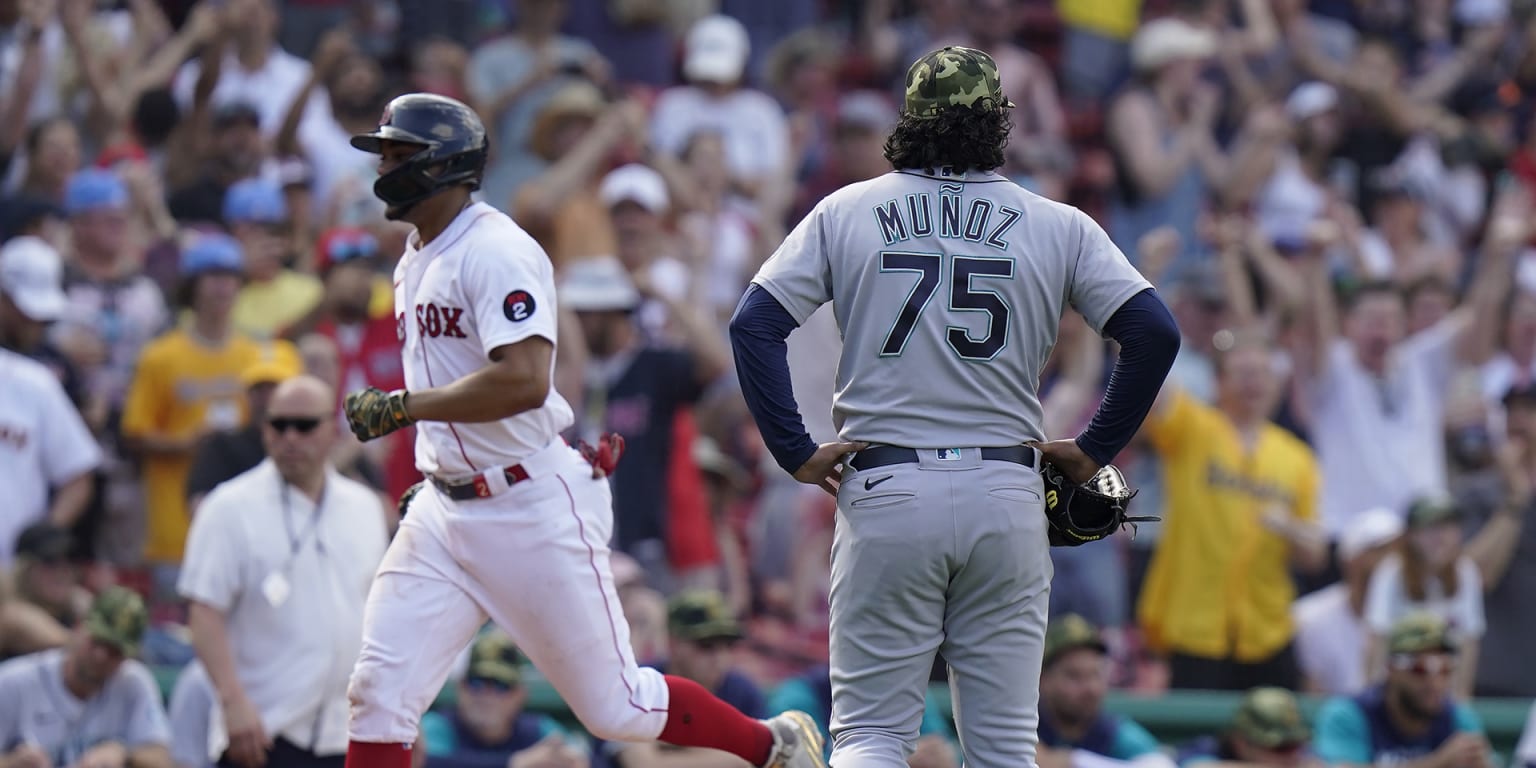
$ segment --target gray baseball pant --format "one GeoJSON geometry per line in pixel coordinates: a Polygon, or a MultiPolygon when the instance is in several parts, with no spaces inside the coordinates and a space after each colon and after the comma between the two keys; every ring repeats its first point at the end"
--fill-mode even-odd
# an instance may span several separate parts
{"type": "Polygon", "coordinates": [[[979,449],[918,450],[919,462],[843,471],[832,552],[830,604],[833,768],[904,768],[918,736],[935,651],[947,660],[957,727],[967,768],[1030,768],[1035,765],[1039,686],[1052,569],[1042,501],[1042,481],[1035,467],[981,458],[979,449]]]}

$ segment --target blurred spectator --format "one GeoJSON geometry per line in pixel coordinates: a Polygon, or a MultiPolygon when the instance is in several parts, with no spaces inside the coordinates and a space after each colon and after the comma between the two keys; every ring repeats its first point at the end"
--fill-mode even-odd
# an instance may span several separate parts
{"type": "Polygon", "coordinates": [[[747,615],[751,608],[752,593],[745,548],[739,536],[735,518],[739,504],[751,491],[749,476],[733,456],[727,455],[713,438],[701,436],[693,440],[691,448],[692,458],[704,481],[709,513],[721,561],[720,576],[712,586],[721,592],[732,612],[738,615],[747,615]]]}
{"type": "Polygon", "coordinates": [[[62,204],[65,199],[66,186],[69,180],[82,166],[82,142],[78,128],[70,120],[63,118],[52,118],[29,124],[24,143],[26,162],[18,184],[4,189],[7,194],[42,199],[54,204],[62,204]]]}
{"type": "Polygon", "coordinates": [[[61,624],[42,608],[26,600],[20,599],[14,594],[10,584],[11,574],[0,577],[0,661],[35,652],[63,646],[68,642],[70,630],[61,624]]]}
{"type": "MultiPolygon", "coordinates": [[[[7,350],[0,349],[0,472],[4,472],[8,499],[0,518],[0,571],[10,565],[18,534],[33,522],[46,520],[62,528],[71,528],[85,511],[94,493],[92,472],[100,465],[101,453],[89,431],[52,371],[42,364],[7,350]]],[[[44,293],[30,293],[31,298],[40,302],[62,303],[56,287],[51,297],[44,293]]]]}
{"type": "Polygon", "coordinates": [[[547,163],[540,175],[520,187],[508,204],[510,214],[545,248],[557,270],[581,259],[614,254],[618,246],[597,191],[606,169],[624,144],[645,129],[645,111],[633,100],[609,104],[596,87],[580,80],[556,91],[536,117],[529,143],[534,152],[547,163]]]}
{"type": "Polygon", "coordinates": [[[261,433],[269,460],[213,490],[203,501],[192,527],[178,590],[190,603],[192,641],[221,701],[222,765],[260,766],[266,763],[339,767],[344,761],[347,738],[347,684],[361,644],[363,604],[387,543],[384,509],[372,490],[338,475],[326,459],[333,437],[335,393],[313,377],[302,376],[286,380],[273,392],[261,433]]]}
{"type": "MultiPolygon", "coordinates": [[[[749,717],[762,719],[768,716],[763,694],[753,682],[731,665],[731,651],[742,636],[742,629],[719,593],[711,590],[682,591],[668,602],[669,655],[666,660],[651,660],[647,665],[669,674],[677,675],[697,683],[749,717]]],[[[659,742],[640,744],[604,742],[595,751],[594,764],[616,768],[649,768],[669,765],[674,760],[718,759],[721,767],[740,764],[736,758],[716,752],[676,747],[659,742]]]]}
{"type": "Polygon", "coordinates": [[[1295,649],[1302,680],[1301,689],[1307,692],[1349,696],[1363,691],[1368,683],[1365,664],[1368,648],[1369,630],[1365,622],[1366,597],[1372,574],[1382,559],[1394,550],[1404,527],[1401,515],[1393,510],[1378,507],[1357,517],[1340,536],[1337,552],[1343,579],[1295,601],[1292,612],[1296,626],[1295,649]]]}
{"type": "Polygon", "coordinates": [[[62,292],[63,266],[58,252],[47,242],[35,236],[24,236],[7,240],[0,248],[0,347],[25,355],[47,366],[59,380],[68,397],[77,407],[83,404],[79,369],[46,338],[47,329],[65,311],[66,299],[62,292]]]}
{"type": "Polygon", "coordinates": [[[1046,632],[1040,687],[1039,763],[1042,768],[1082,768],[1107,765],[1105,761],[1081,755],[1085,752],[1116,764],[1133,762],[1147,768],[1171,767],[1174,763],[1161,753],[1156,738],[1134,721],[1104,711],[1104,699],[1109,687],[1109,656],[1098,629],[1076,613],[1052,616],[1046,632]]]}
{"type": "Polygon", "coordinates": [[[1206,195],[1222,186],[1227,162],[1212,133],[1218,110],[1218,94],[1199,79],[1200,66],[1214,53],[1216,43],[1210,32],[1172,18],[1149,22],[1137,32],[1130,55],[1136,78],[1109,103],[1106,119],[1106,140],[1116,166],[1116,180],[1107,227],[1115,243],[1130,253],[1142,235],[1161,225],[1171,226],[1188,249],[1198,243],[1196,223],[1206,195]]]}
{"type": "Polygon", "coordinates": [[[177,306],[187,309],[187,320],[147,345],[141,354],[121,417],[123,439],[140,460],[147,524],[144,558],[157,570],[157,590],[168,591],[183,552],[188,522],[186,491],[193,451],[205,435],[220,430],[235,429],[246,423],[244,392],[239,377],[251,364],[267,355],[297,355],[287,342],[258,343],[232,329],[231,314],[239,289],[244,264],[239,242],[225,235],[205,234],[193,241],[182,254],[177,306]]]}
{"type": "Polygon", "coordinates": [[[644,572],[633,558],[621,552],[614,551],[611,556],[611,565],[616,591],[630,630],[630,639],[635,658],[649,660],[665,657],[668,638],[667,629],[667,600],[660,592],[646,585],[644,572]]]}
{"type": "Polygon", "coordinates": [[[1478,696],[1536,696],[1536,672],[1517,660],[1528,652],[1529,640],[1536,629],[1530,626],[1531,614],[1527,607],[1536,587],[1536,526],[1529,524],[1533,508],[1532,490],[1536,483],[1536,383],[1512,389],[1504,399],[1508,441],[1498,457],[1506,484],[1504,497],[1496,504],[1474,511],[1467,521],[1468,552],[1479,565],[1484,591],[1484,610],[1487,626],[1480,649],[1475,691],[1478,696]]]}
{"type": "Polygon", "coordinates": [[[248,179],[235,183],[225,194],[222,218],[240,244],[244,259],[245,281],[234,304],[231,320],[235,331],[257,339],[273,338],[312,312],[322,299],[323,288],[317,277],[288,268],[292,258],[287,235],[292,222],[289,209],[280,188],[276,183],[261,179],[248,179]]]}
{"type": "Polygon", "coordinates": [[[1130,42],[1140,20],[1141,0],[1122,0],[1118,2],[1105,2],[1101,0],[1057,0],[1055,4],[1064,25],[1061,73],[1063,92],[1071,102],[1096,105],[1109,96],[1128,74],[1130,42]]]}
{"type": "Polygon", "coordinates": [[[350,29],[344,27],[327,31],[314,55],[312,74],[294,97],[274,142],[274,152],[281,157],[300,158],[312,175],[306,188],[311,194],[310,210],[291,208],[295,223],[319,224],[306,229],[312,234],[339,217],[355,195],[371,193],[371,181],[376,175],[376,158],[351,146],[349,136],[370,131],[377,125],[387,94],[385,74],[379,62],[358,50],[350,29]],[[308,109],[317,94],[324,99],[324,108],[308,109]]]}
{"type": "Polygon", "coordinates": [[[268,456],[262,438],[262,428],[266,419],[267,407],[273,392],[280,383],[305,372],[294,359],[283,356],[272,356],[255,361],[241,373],[240,380],[245,390],[247,422],[239,428],[215,431],[204,437],[197,447],[188,475],[186,488],[187,508],[194,516],[203,498],[221,484],[256,467],[268,456]]]}
{"type": "Polygon", "coordinates": [[[1354,697],[1329,699],[1317,712],[1315,723],[1315,751],[1321,760],[1333,766],[1363,766],[1424,760],[1449,768],[1492,768],[1492,757],[1480,720],[1472,708],[1452,697],[1452,681],[1458,661],[1458,646],[1442,619],[1420,614],[1404,617],[1393,626],[1386,645],[1390,661],[1386,681],[1354,697]]]}
{"type": "Polygon", "coordinates": [[[698,401],[707,386],[719,377],[727,366],[718,329],[704,326],[696,312],[646,287],[645,295],[617,258],[583,260],[565,270],[560,302],[577,314],[590,357],[583,401],[573,404],[576,414],[575,433],[592,443],[601,432],[614,431],[627,437],[626,461],[612,475],[615,503],[615,549],[632,555],[665,592],[675,575],[673,565],[687,563],[690,553],[668,551],[670,503],[681,490],[669,480],[676,461],[691,462],[691,442],[678,446],[674,432],[679,414],[698,401]],[[661,301],[686,336],[686,347],[656,345],[642,336],[635,314],[646,298],[661,301]]]}
{"type": "MultiPolygon", "coordinates": [[[[295,95],[304,85],[311,72],[311,65],[282,49],[276,39],[281,13],[278,0],[226,0],[222,5],[222,28],[216,45],[210,46],[199,59],[187,62],[176,75],[173,88],[178,102],[185,111],[192,106],[195,86],[204,66],[218,66],[216,85],[212,93],[213,104],[219,107],[232,103],[248,104],[255,108],[262,134],[269,136],[276,134],[295,95]]],[[[317,97],[310,108],[323,107],[323,102],[317,97]]]]}
{"type": "Polygon", "coordinates": [[[884,155],[885,140],[897,123],[898,113],[886,95],[878,91],[862,90],[842,94],[839,99],[831,129],[829,158],[817,174],[801,182],[792,218],[797,222],[828,194],[848,184],[867,180],[891,171],[891,165],[884,155]]]}
{"type": "Polygon", "coordinates": [[[1150,647],[1170,654],[1171,687],[1240,690],[1263,685],[1294,687],[1298,681],[1292,646],[1294,628],[1289,609],[1295,597],[1289,567],[1315,571],[1326,562],[1326,541],[1317,525],[1318,463],[1306,445],[1270,421],[1281,393],[1273,349],[1260,332],[1230,336],[1216,361],[1217,393],[1214,405],[1201,404],[1173,383],[1167,383],[1144,427],[1164,466],[1167,518],[1141,594],[1137,615],[1150,647]],[[1222,596],[1211,599],[1208,584],[1227,584],[1222,596]]]}
{"type": "MultiPolygon", "coordinates": [[[[666,221],[673,207],[664,178],[655,170],[642,164],[628,164],[612,171],[604,177],[599,188],[599,198],[606,207],[618,243],[615,255],[630,275],[640,275],[639,280],[667,302],[699,306],[702,279],[696,279],[678,240],[667,231],[666,221]]],[[[669,317],[662,302],[648,301],[642,305],[638,320],[648,334],[665,338],[669,317]]]]}
{"type": "MultiPolygon", "coordinates": [[[[723,139],[719,134],[705,131],[694,134],[685,147],[677,166],[660,165],[658,169],[668,176],[669,193],[678,195],[677,229],[690,258],[697,263],[693,279],[716,320],[724,327],[739,300],[742,289],[769,249],[776,245],[780,228],[756,214],[748,200],[731,192],[723,139]]],[[[889,168],[880,154],[881,172],[889,168]]],[[[859,157],[869,157],[867,150],[859,157]]]]}
{"type": "Polygon", "coordinates": [[[733,18],[717,14],[698,20],[689,31],[685,45],[682,71],[687,84],[664,90],[654,104],[650,124],[651,142],[656,151],[675,157],[681,153],[690,137],[700,130],[713,130],[723,137],[732,189],[762,204],[768,196],[782,193],[778,188],[791,175],[789,133],[783,110],[770,96],[742,85],[750,49],[747,30],[733,18]]]}
{"type": "Polygon", "coordinates": [[[1490,301],[1499,291],[1508,264],[1507,257],[1481,259],[1464,305],[1435,325],[1409,337],[1404,295],[1392,284],[1371,281],[1354,287],[1342,309],[1336,307],[1335,290],[1320,246],[1306,250],[1302,260],[1310,305],[1299,315],[1301,329],[1293,349],[1308,428],[1323,470],[1322,521],[1331,538],[1339,535],[1353,517],[1378,506],[1404,510],[1415,497],[1446,494],[1446,445],[1442,425],[1446,396],[1458,363],[1477,363],[1477,340],[1487,335],[1488,315],[1469,309],[1490,301]]]}
{"type": "Polygon", "coordinates": [[[130,233],[131,194],[117,173],[90,168],[72,176],[66,194],[70,233],[64,288],[67,299],[58,320],[49,331],[49,339],[82,373],[81,412],[103,450],[103,463],[97,484],[97,498],[83,526],[76,527],[77,546],[101,559],[118,564],[137,562],[141,546],[142,518],[138,470],[120,443],[119,426],[126,395],[143,346],[167,326],[169,315],[161,289],[144,271],[143,252],[130,233]]]}
{"type": "Polygon", "coordinates": [[[240,180],[253,177],[262,172],[267,156],[261,129],[261,115],[252,104],[245,102],[230,102],[219,105],[212,113],[206,140],[185,149],[196,161],[188,164],[194,176],[184,180],[171,176],[168,205],[171,214],[180,222],[220,223],[223,219],[225,194],[230,187],[240,180]]]}
{"type": "Polygon", "coordinates": [[[544,167],[530,143],[536,117],[564,85],[583,79],[605,86],[610,69],[596,48],[585,40],[558,32],[567,11],[567,0],[525,0],[519,3],[515,28],[474,48],[467,76],[470,96],[485,119],[496,157],[488,164],[482,188],[485,199],[500,209],[507,206],[517,188],[537,175],[544,167]]]}
{"type": "Polygon", "coordinates": [[[141,766],[148,768],[171,768],[169,726],[152,673],[136,658],[148,615],[139,596],[121,587],[113,587],[94,598],[87,619],[74,631],[66,647],[15,658],[0,665],[0,759],[17,766],[141,766]]]}
{"type": "Polygon", "coordinates": [[[1327,216],[1334,195],[1346,190],[1336,190],[1333,185],[1337,151],[1343,128],[1338,108],[1339,96],[1337,90],[1327,83],[1312,81],[1297,86],[1285,100],[1285,115],[1291,122],[1290,140],[1272,154],[1271,166],[1254,195],[1258,225],[1275,246],[1283,251],[1296,252],[1306,247],[1313,223],[1327,216]]]}
{"type": "Polygon", "coordinates": [[[610,62],[613,76],[619,85],[637,88],[657,89],[673,84],[676,72],[675,54],[677,29],[683,29],[715,4],[712,0],[567,0],[567,19],[563,27],[564,32],[589,43],[610,62]]]}
{"type": "Polygon", "coordinates": [[[201,662],[194,659],[182,667],[168,698],[167,712],[171,733],[170,751],[177,768],[215,768],[215,757],[210,757],[210,733],[219,704],[217,694],[201,662]]]}
{"type": "Polygon", "coordinates": [[[42,609],[62,626],[73,629],[85,619],[92,597],[82,585],[77,564],[71,561],[74,546],[68,531],[48,523],[37,523],[22,531],[16,542],[16,564],[14,572],[14,597],[42,609]]]}
{"type": "Polygon", "coordinates": [[[1261,687],[1247,691],[1239,705],[1227,730],[1222,735],[1203,738],[1180,752],[1178,762],[1184,768],[1199,765],[1222,764],[1226,765],[1263,766],[1267,768],[1298,768],[1302,766],[1322,768],[1322,764],[1310,752],[1311,730],[1293,693],[1283,688],[1261,687]]]}
{"type": "Polygon", "coordinates": [[[1367,594],[1364,617],[1371,636],[1366,673],[1371,680],[1379,680],[1387,669],[1387,643],[1393,627],[1404,617],[1426,612],[1444,622],[1460,648],[1452,691],[1458,698],[1470,697],[1478,661],[1479,642],[1486,628],[1481,575],[1475,563],[1464,551],[1461,512],[1453,501],[1424,497],[1413,502],[1408,509],[1406,530],[1397,551],[1385,557],[1372,575],[1367,594]]]}
{"type": "Polygon", "coordinates": [[[498,629],[490,628],[480,633],[471,647],[469,665],[462,679],[458,681],[455,705],[450,712],[427,712],[420,728],[427,745],[427,768],[586,768],[587,756],[565,743],[562,729],[548,716],[526,711],[528,692],[522,681],[523,659],[509,638],[498,629]]]}
{"type": "MultiPolygon", "coordinates": [[[[396,318],[393,311],[372,316],[370,307],[375,293],[381,256],[377,239],[362,229],[337,228],[323,234],[316,246],[316,269],[324,285],[324,296],[310,317],[290,330],[290,334],[312,332],[332,341],[337,368],[334,386],[339,392],[354,392],[372,385],[389,392],[405,385],[396,318]]],[[[415,467],[415,428],[408,428],[367,445],[356,444],[357,451],[382,463],[385,492],[394,499],[422,477],[415,467]]],[[[341,436],[342,445],[354,444],[349,432],[341,436]]]]}

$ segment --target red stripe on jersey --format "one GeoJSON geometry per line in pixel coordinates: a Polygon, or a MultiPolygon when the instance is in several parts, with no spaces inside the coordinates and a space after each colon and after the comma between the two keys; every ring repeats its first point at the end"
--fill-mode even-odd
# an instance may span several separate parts
{"type": "MultiPolygon", "coordinates": [[[[472,471],[479,472],[478,468],[468,456],[460,436],[451,421],[446,423],[460,450],[461,456],[472,471]]],[[[424,341],[419,339],[418,342],[421,346],[424,369],[430,387],[436,387],[431,372],[426,347],[424,341]]]]}

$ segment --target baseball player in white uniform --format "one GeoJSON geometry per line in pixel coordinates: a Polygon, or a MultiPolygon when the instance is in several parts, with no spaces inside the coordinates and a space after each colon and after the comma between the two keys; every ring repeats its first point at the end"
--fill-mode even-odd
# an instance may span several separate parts
{"type": "Polygon", "coordinates": [[[1149,410],[1179,347],[1178,328],[1152,288],[1085,213],[1029,193],[998,173],[1011,123],[993,59],[982,51],[954,46],[928,53],[910,68],[902,117],[885,145],[893,172],[840,189],[817,204],[757,273],[730,325],[743,394],[777,463],[801,482],[820,485],[839,500],[830,571],[831,764],[837,768],[902,768],[918,738],[927,681],[937,651],[949,664],[956,720],[967,768],[1027,768],[1034,764],[1040,675],[1052,575],[1042,461],[1080,485],[1096,475],[1132,437],[1149,410]],[[1056,342],[1059,320],[1068,304],[1123,348],[1102,405],[1087,429],[1074,439],[1049,440],[1042,430],[1038,378],[1056,342]],[[807,435],[794,400],[784,346],[789,333],[830,300],[843,340],[832,410],[839,440],[818,445],[807,435]]]}
{"type": "Polygon", "coordinates": [[[407,768],[420,717],[438,694],[455,660],[488,618],[501,627],[555,688],[587,730],[600,739],[712,748],[735,754],[754,766],[792,768],[824,767],[821,738],[808,715],[792,711],[763,722],[747,717],[692,682],[636,665],[611,571],[608,543],[614,525],[606,476],[623,446],[615,439],[586,454],[567,445],[558,435],[573,423],[572,409],[552,387],[556,344],[556,291],[552,265],[539,245],[506,215],[469,197],[479,185],[488,150],[481,119],[466,104],[431,94],[407,94],[388,103],[376,131],[353,137],[352,146],[382,156],[374,192],[386,204],[388,217],[416,226],[395,272],[395,303],[406,374],[403,391],[362,390],[346,397],[346,418],[359,439],[370,440],[410,424],[417,425],[416,464],[428,480],[406,499],[404,520],[380,567],[365,610],[363,647],[351,681],[348,768],[407,768]]]}

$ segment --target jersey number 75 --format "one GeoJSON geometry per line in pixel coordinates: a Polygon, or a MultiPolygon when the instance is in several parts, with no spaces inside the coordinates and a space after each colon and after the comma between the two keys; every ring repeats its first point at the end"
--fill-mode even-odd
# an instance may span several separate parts
{"type": "MultiPolygon", "coordinates": [[[[985,333],[979,338],[974,338],[968,328],[947,324],[946,340],[950,348],[962,359],[980,362],[991,361],[1007,344],[1011,314],[1010,308],[998,292],[975,288],[975,280],[994,279],[1011,279],[1014,274],[1014,259],[953,256],[949,258],[949,310],[953,312],[984,312],[988,317],[985,333]]],[[[886,337],[880,356],[900,356],[942,280],[944,263],[943,254],[888,251],[880,254],[881,273],[916,272],[919,276],[886,337]]]]}

